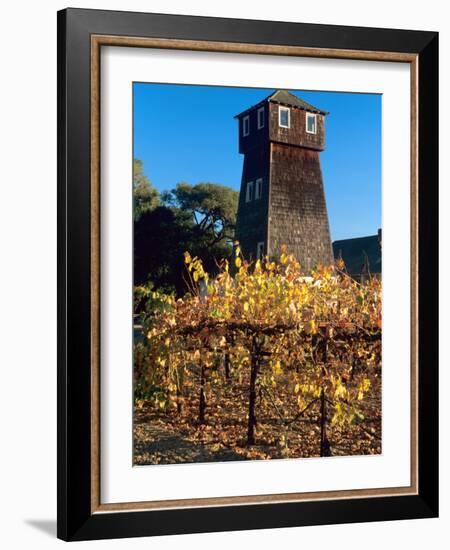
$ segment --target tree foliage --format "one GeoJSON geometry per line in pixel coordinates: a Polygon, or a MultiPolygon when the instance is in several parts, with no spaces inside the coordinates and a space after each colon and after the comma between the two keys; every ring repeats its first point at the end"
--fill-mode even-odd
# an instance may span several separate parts
{"type": "Polygon", "coordinates": [[[188,250],[202,259],[206,269],[213,274],[217,271],[217,264],[223,259],[229,257],[232,251],[231,240],[233,238],[238,196],[237,192],[227,187],[214,184],[199,184],[192,186],[188,184],[178,184],[174,190],[163,195],[163,204],[143,212],[135,222],[134,229],[134,273],[135,285],[143,285],[150,279],[155,288],[167,292],[174,292],[181,296],[186,286],[183,265],[183,251],[188,250]]]}
{"type": "Polygon", "coordinates": [[[234,233],[238,203],[239,193],[229,187],[213,183],[200,183],[193,185],[183,182],[178,184],[176,188],[164,194],[164,200],[169,204],[176,207],[189,214],[202,234],[206,237],[205,244],[211,247],[226,239],[230,240],[234,239],[234,233]]]}
{"type": "Polygon", "coordinates": [[[134,158],[133,165],[133,216],[135,221],[140,219],[142,215],[155,209],[160,203],[160,199],[158,191],[152,186],[148,178],[144,173],[143,168],[143,161],[134,158]]]}

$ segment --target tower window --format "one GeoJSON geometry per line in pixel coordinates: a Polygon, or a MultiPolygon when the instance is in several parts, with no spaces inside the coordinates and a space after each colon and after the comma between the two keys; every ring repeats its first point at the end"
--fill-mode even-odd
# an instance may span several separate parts
{"type": "Polygon", "coordinates": [[[247,183],[246,192],[246,202],[250,202],[252,200],[253,196],[253,182],[251,181],[247,183]]]}
{"type": "Polygon", "coordinates": [[[317,122],[316,118],[317,118],[315,114],[307,113],[306,114],[306,131],[307,133],[316,134],[317,132],[317,122]]]}
{"type": "Polygon", "coordinates": [[[259,129],[263,128],[265,123],[264,116],[265,116],[264,107],[262,107],[258,109],[257,114],[257,125],[258,129],[259,129]]]}
{"type": "Polygon", "coordinates": [[[250,120],[249,116],[245,116],[243,119],[243,136],[245,137],[249,135],[250,131],[250,120]]]}
{"type": "Polygon", "coordinates": [[[257,245],[256,255],[257,259],[261,259],[264,255],[264,242],[258,242],[257,245]]]}
{"type": "Polygon", "coordinates": [[[280,106],[279,109],[279,126],[285,128],[290,128],[290,110],[289,108],[280,106]]]}
{"type": "Polygon", "coordinates": [[[262,185],[263,181],[262,178],[258,178],[255,183],[255,200],[258,199],[260,199],[262,195],[262,185]]]}

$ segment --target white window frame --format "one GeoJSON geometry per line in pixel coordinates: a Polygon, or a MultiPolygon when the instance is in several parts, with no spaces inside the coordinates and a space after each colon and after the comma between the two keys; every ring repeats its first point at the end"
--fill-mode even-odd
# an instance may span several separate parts
{"type": "Polygon", "coordinates": [[[253,192],[254,182],[252,181],[248,181],[246,185],[246,201],[247,203],[252,201],[253,192]]]}
{"type": "Polygon", "coordinates": [[[307,111],[306,116],[306,126],[305,124],[306,133],[313,134],[317,134],[317,115],[313,113],[308,113],[307,111]],[[311,118],[313,118],[314,122],[314,131],[312,131],[308,130],[308,120],[311,118]]]}
{"type": "Polygon", "coordinates": [[[290,119],[291,121],[290,112],[290,108],[282,106],[279,106],[278,113],[278,119],[279,127],[286,128],[290,128],[290,119]],[[281,122],[281,113],[283,112],[287,112],[288,114],[288,123],[287,125],[283,125],[281,122]]]}
{"type": "Polygon", "coordinates": [[[258,130],[263,128],[265,124],[265,109],[266,108],[262,107],[257,110],[257,126],[258,130]]]}
{"type": "Polygon", "coordinates": [[[254,196],[255,200],[258,199],[260,199],[262,196],[262,192],[263,178],[257,178],[255,182],[255,192],[254,196]]]}
{"type": "Polygon", "coordinates": [[[250,119],[249,115],[244,116],[243,119],[242,125],[243,123],[242,129],[243,137],[245,137],[249,135],[250,133],[250,119]]]}
{"type": "Polygon", "coordinates": [[[263,241],[257,243],[256,252],[256,259],[262,259],[264,255],[264,248],[265,242],[263,241]]]}

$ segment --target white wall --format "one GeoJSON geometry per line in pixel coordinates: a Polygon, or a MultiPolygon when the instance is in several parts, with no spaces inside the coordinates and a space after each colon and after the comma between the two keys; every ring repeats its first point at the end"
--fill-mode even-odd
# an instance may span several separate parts
{"type": "MultiPolygon", "coordinates": [[[[52,0],[38,3],[28,1],[2,4],[0,115],[2,161],[0,165],[0,219],[2,239],[0,249],[0,361],[2,376],[0,387],[1,448],[0,463],[0,540],[3,548],[51,548],[62,542],[55,540],[56,492],[56,94],[56,10],[66,7],[65,3],[52,0]]],[[[81,7],[292,21],[432,30],[440,31],[440,51],[441,121],[449,122],[450,70],[450,22],[445,10],[446,4],[439,0],[400,2],[381,0],[370,3],[357,0],[324,0],[315,3],[286,0],[280,10],[272,0],[245,3],[239,0],[218,3],[210,0],[155,0],[151,2],[100,0],[96,2],[77,1],[76,6],[81,7]]],[[[400,544],[411,549],[436,546],[450,535],[449,458],[449,400],[444,392],[450,382],[447,358],[442,348],[441,396],[441,519],[356,525],[298,528],[267,531],[163,537],[151,540],[152,548],[228,548],[271,548],[278,546],[348,549],[362,547],[366,550],[400,544]]],[[[441,122],[441,213],[449,205],[449,136],[441,122]]],[[[127,541],[106,541],[95,543],[110,548],[148,547],[149,539],[135,539],[127,541]]],[[[449,216],[441,216],[441,251],[448,250],[449,216]]],[[[444,283],[441,290],[441,312],[449,307],[449,285],[444,283]]],[[[441,258],[441,273],[448,275],[448,260],[441,258]]],[[[442,318],[442,341],[449,328],[442,318]]],[[[93,547],[93,543],[85,543],[83,547],[93,547]]]]}

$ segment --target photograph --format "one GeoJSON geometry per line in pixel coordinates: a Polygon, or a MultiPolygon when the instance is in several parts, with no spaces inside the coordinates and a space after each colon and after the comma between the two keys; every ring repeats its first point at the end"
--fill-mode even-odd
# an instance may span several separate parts
{"type": "Polygon", "coordinates": [[[130,161],[130,191],[133,195],[133,376],[133,466],[256,460],[303,459],[382,454],[382,94],[133,82],[133,157],[130,161]]]}
{"type": "Polygon", "coordinates": [[[57,402],[57,537],[67,541],[210,533],[234,533],[308,526],[306,535],[324,525],[349,524],[348,531],[374,523],[439,516],[438,466],[438,109],[439,37],[432,24],[429,12],[414,21],[397,9],[400,26],[382,18],[365,26],[331,3],[324,14],[305,22],[294,9],[282,22],[247,9],[232,17],[199,9],[195,15],[73,8],[60,9],[57,20],[58,353],[57,402]]]}

